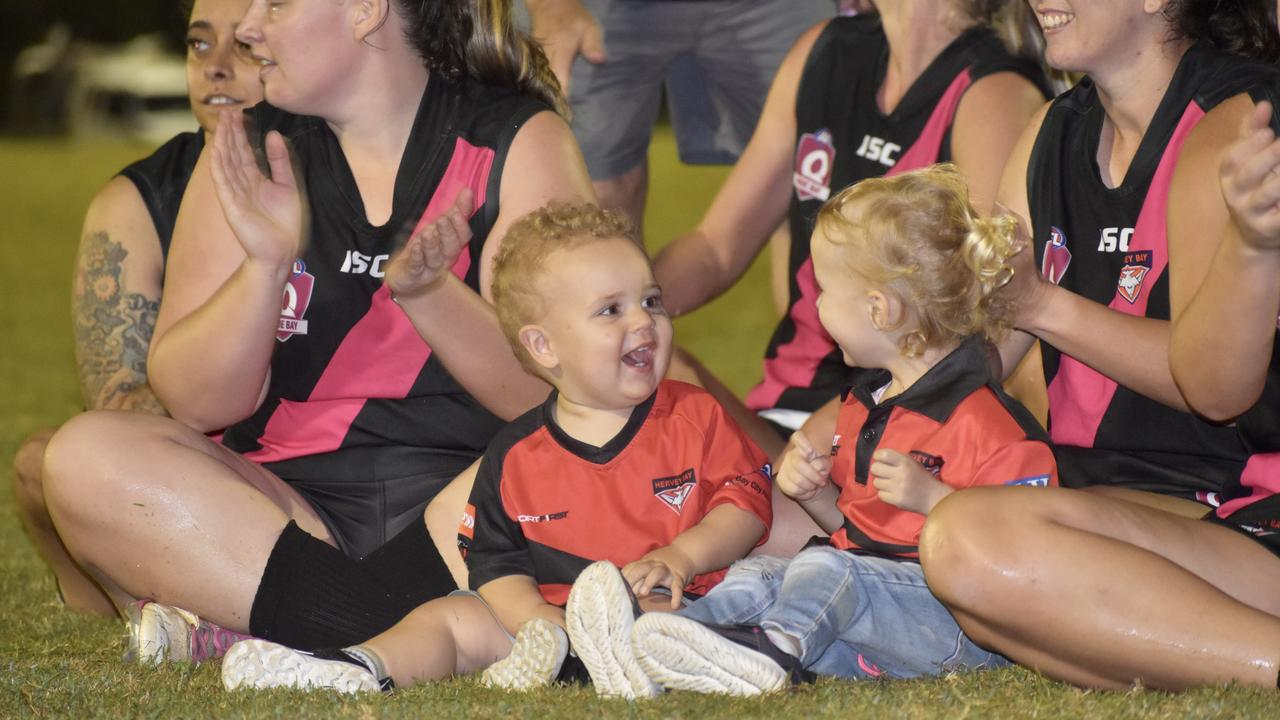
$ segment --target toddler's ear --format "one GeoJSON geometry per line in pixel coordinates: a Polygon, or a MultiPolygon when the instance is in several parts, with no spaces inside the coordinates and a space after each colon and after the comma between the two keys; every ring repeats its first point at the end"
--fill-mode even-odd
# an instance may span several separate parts
{"type": "Polygon", "coordinates": [[[904,308],[895,295],[878,290],[872,290],[867,293],[867,303],[870,320],[873,327],[881,331],[889,331],[895,329],[900,325],[904,308]]]}
{"type": "Polygon", "coordinates": [[[550,370],[556,368],[559,364],[558,356],[553,347],[550,338],[543,327],[539,325],[531,324],[521,327],[518,333],[519,340],[532,359],[540,366],[550,370]]]}

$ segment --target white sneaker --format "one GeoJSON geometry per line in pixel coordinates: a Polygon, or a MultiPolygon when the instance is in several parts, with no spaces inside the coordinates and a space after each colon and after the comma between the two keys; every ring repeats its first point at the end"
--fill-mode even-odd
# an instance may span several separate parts
{"type": "Polygon", "coordinates": [[[649,613],[637,620],[632,637],[632,647],[639,664],[652,679],[667,690],[683,690],[702,693],[748,696],[777,691],[787,687],[792,673],[800,680],[810,679],[811,674],[799,669],[798,661],[777,649],[757,626],[709,626],[687,618],[667,613],[649,613]]]}
{"type": "Polygon", "coordinates": [[[146,600],[138,600],[126,607],[126,620],[129,638],[124,660],[156,665],[168,662],[186,662],[197,663],[223,656],[231,645],[248,637],[203,620],[190,611],[146,600]]]}
{"type": "Polygon", "coordinates": [[[548,685],[557,678],[569,650],[569,639],[564,629],[543,618],[534,618],[525,623],[518,631],[510,654],[487,668],[482,675],[482,681],[485,686],[511,690],[527,690],[548,685]]]}
{"type": "Polygon", "coordinates": [[[328,689],[343,693],[380,692],[379,682],[368,669],[348,661],[325,659],[261,639],[251,639],[234,644],[222,660],[222,680],[227,691],[241,688],[262,689],[284,687],[303,689],[328,689]]]}
{"type": "Polygon", "coordinates": [[[633,626],[640,612],[629,587],[616,566],[606,560],[589,565],[578,577],[570,591],[566,607],[566,626],[574,652],[587,668],[597,693],[602,696],[632,699],[655,697],[661,690],[641,669],[632,651],[630,639],[633,626]]]}

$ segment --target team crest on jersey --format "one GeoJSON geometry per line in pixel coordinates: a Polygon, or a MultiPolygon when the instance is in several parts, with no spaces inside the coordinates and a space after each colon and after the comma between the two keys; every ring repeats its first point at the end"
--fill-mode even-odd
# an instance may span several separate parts
{"type": "Polygon", "coordinates": [[[278,341],[283,342],[295,335],[306,335],[308,331],[308,321],[303,319],[314,290],[315,277],[306,271],[306,264],[300,259],[295,259],[291,274],[284,288],[282,299],[282,306],[276,336],[278,341]]]}
{"type": "Polygon", "coordinates": [[[1049,241],[1046,245],[1042,261],[1042,275],[1055,285],[1059,284],[1071,261],[1072,254],[1066,246],[1065,234],[1058,228],[1051,226],[1049,241]]]}
{"type": "Polygon", "coordinates": [[[683,506],[696,484],[695,471],[691,468],[676,476],[654,479],[652,483],[654,496],[677,514],[682,514],[683,506]]]}
{"type": "Polygon", "coordinates": [[[835,150],[831,133],[824,128],[814,133],[807,133],[802,136],[797,146],[793,183],[799,201],[813,200],[826,201],[829,197],[835,150]]]}
{"type": "Polygon", "coordinates": [[[933,455],[917,450],[912,450],[908,455],[917,462],[934,477],[938,477],[945,461],[942,457],[933,455]]]}
{"type": "Polygon", "coordinates": [[[1118,281],[1118,291],[1125,300],[1132,304],[1136,302],[1141,292],[1144,279],[1151,269],[1152,265],[1152,251],[1142,251],[1125,254],[1118,281]]]}

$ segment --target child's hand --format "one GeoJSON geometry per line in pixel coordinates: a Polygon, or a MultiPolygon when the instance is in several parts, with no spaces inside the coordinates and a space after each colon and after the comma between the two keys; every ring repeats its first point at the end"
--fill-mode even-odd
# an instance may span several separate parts
{"type": "Polygon", "coordinates": [[[786,452],[774,481],[777,488],[790,498],[802,502],[812,499],[829,484],[829,477],[832,465],[829,455],[816,452],[803,431],[796,431],[791,437],[791,448],[786,452]]]}
{"type": "Polygon", "coordinates": [[[936,478],[914,459],[895,450],[881,449],[874,453],[869,471],[873,485],[881,500],[898,508],[927,515],[935,504],[954,490],[936,478]]]}
{"type": "Polygon", "coordinates": [[[1229,149],[1223,159],[1220,170],[1222,192],[1240,236],[1249,246],[1261,250],[1280,250],[1280,142],[1269,127],[1272,110],[1270,103],[1261,102],[1242,125],[1239,138],[1229,149]]]}
{"type": "Polygon", "coordinates": [[[413,234],[402,249],[391,259],[386,268],[384,281],[397,298],[407,298],[424,294],[445,275],[473,237],[467,221],[472,212],[473,194],[469,188],[463,188],[458,194],[451,208],[438,218],[413,234]]]}
{"type": "Polygon", "coordinates": [[[651,551],[642,558],[623,567],[621,573],[637,597],[647,596],[656,587],[660,586],[669,588],[671,592],[671,608],[675,610],[680,608],[684,587],[693,573],[688,558],[678,550],[670,545],[651,551]]]}

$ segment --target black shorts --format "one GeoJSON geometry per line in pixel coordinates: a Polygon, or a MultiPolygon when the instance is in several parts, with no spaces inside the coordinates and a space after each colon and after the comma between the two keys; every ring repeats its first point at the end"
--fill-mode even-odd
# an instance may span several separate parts
{"type": "Polygon", "coordinates": [[[341,550],[351,558],[363,558],[384,544],[412,522],[422,522],[425,506],[442,489],[476,459],[472,454],[428,449],[390,446],[343,449],[334,452],[272,463],[263,465],[300,493],[325,524],[341,550]]]}
{"type": "Polygon", "coordinates": [[[1210,513],[1204,519],[1210,522],[1230,528],[1256,541],[1280,558],[1280,495],[1273,495],[1252,503],[1224,518],[1218,517],[1216,513],[1210,513]]]}

